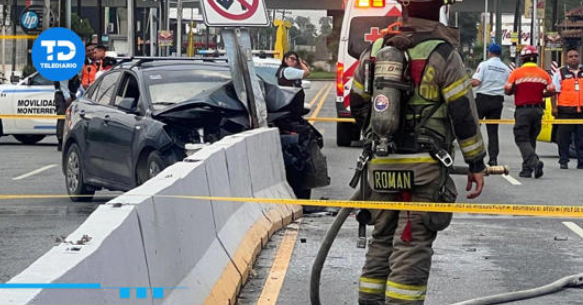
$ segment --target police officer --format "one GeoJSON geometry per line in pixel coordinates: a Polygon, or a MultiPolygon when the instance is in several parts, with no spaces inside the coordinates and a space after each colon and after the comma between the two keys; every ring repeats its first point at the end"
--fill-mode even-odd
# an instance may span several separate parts
{"type": "MultiPolygon", "coordinates": [[[[452,142],[457,138],[465,161],[469,164],[468,182],[466,188],[470,199],[480,196],[484,183],[483,175],[485,151],[481,135],[469,77],[465,72],[461,57],[456,49],[459,45],[459,30],[439,24],[441,7],[454,1],[432,0],[399,1],[403,6],[403,25],[401,33],[378,41],[361,55],[359,66],[355,72],[350,97],[351,111],[365,137],[365,147],[371,147],[372,151],[367,171],[368,183],[361,185],[364,193],[359,192],[353,197],[367,200],[388,201],[454,202],[458,193],[448,173],[451,162],[448,154],[453,153],[452,142]],[[396,150],[384,158],[375,152],[375,147],[383,144],[376,142],[371,123],[372,112],[383,112],[392,101],[382,98],[372,101],[370,85],[377,79],[366,80],[370,67],[366,66],[376,54],[379,45],[392,46],[407,53],[409,60],[405,75],[409,79],[413,89],[401,98],[400,130],[396,135],[396,150]],[[385,191],[383,185],[391,185],[393,178],[414,179],[413,185],[407,191],[408,183],[400,183],[404,191],[385,191]]],[[[433,252],[432,245],[437,236],[437,232],[448,227],[452,217],[451,213],[433,213],[413,211],[384,211],[371,211],[374,230],[359,283],[359,305],[394,304],[411,304],[418,305],[424,303],[433,252]]]]}
{"type": "MultiPolygon", "coordinates": [[[[78,75],[75,75],[74,77],[68,80],[57,82],[59,81],[54,82],[55,91],[54,96],[54,101],[57,115],[66,115],[66,110],[71,104],[74,99],[75,101],[75,94],[81,85],[81,82],[78,75]]],[[[57,127],[56,134],[58,141],[57,151],[62,151],[63,135],[65,120],[60,118],[57,122],[57,127]]]]}
{"type": "MultiPolygon", "coordinates": [[[[489,59],[480,64],[472,78],[472,86],[476,87],[476,103],[479,119],[486,119],[499,120],[502,114],[504,99],[504,86],[509,76],[511,71],[501,60],[502,48],[493,42],[489,47],[488,52],[489,59]]],[[[499,153],[498,124],[487,124],[488,140],[488,145],[489,165],[493,166],[497,165],[497,157],[499,153]]]]}
{"type": "MultiPolygon", "coordinates": [[[[553,115],[559,119],[583,119],[582,105],[583,101],[583,68],[580,62],[580,55],[577,48],[571,48],[567,50],[566,57],[567,66],[561,68],[559,72],[553,75],[553,83],[558,93],[558,97],[553,96],[552,100],[553,110],[553,115]]],[[[583,169],[583,125],[575,124],[563,124],[557,125],[558,129],[557,139],[559,150],[559,161],[561,169],[568,169],[568,164],[570,157],[570,144],[572,140],[572,134],[574,134],[577,157],[577,169],[583,169]]]]}
{"type": "Polygon", "coordinates": [[[532,46],[525,46],[520,54],[523,65],[512,72],[505,86],[505,92],[508,96],[514,94],[516,107],[514,133],[516,143],[521,153],[523,159],[522,170],[518,175],[523,178],[532,178],[533,172],[536,179],[543,177],[543,169],[544,165],[536,153],[536,141],[541,129],[541,121],[544,110],[544,97],[549,97],[555,94],[555,89],[548,73],[537,65],[538,53],[537,49],[532,46]]]}

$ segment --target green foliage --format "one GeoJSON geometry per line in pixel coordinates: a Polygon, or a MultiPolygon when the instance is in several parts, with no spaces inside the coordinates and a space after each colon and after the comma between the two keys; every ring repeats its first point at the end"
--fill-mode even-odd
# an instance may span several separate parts
{"type": "Polygon", "coordinates": [[[74,32],[85,42],[89,41],[94,33],[94,31],[89,21],[89,19],[82,19],[77,15],[72,13],[71,18],[71,27],[73,32],[74,32]]]}
{"type": "Polygon", "coordinates": [[[315,58],[313,53],[305,50],[296,50],[296,51],[301,59],[305,60],[309,65],[313,65],[311,64],[313,63],[315,58]]]}
{"type": "Polygon", "coordinates": [[[480,13],[473,13],[461,12],[459,14],[458,23],[460,30],[460,38],[462,46],[471,46],[477,39],[478,28],[478,24],[480,21],[480,13]]]}

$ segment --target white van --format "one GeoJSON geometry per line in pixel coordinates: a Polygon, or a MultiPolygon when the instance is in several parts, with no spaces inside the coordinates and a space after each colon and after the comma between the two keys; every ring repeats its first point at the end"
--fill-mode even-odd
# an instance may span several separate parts
{"type": "MultiPolygon", "coordinates": [[[[395,0],[347,0],[340,38],[337,68],[337,78],[336,89],[337,95],[336,102],[337,114],[339,118],[350,118],[349,97],[353,74],[358,64],[361,53],[371,44],[377,39],[382,37],[381,31],[396,21],[401,15],[401,7],[395,0]]],[[[350,146],[352,141],[359,140],[360,132],[353,123],[337,123],[337,146],[350,146]]]]}

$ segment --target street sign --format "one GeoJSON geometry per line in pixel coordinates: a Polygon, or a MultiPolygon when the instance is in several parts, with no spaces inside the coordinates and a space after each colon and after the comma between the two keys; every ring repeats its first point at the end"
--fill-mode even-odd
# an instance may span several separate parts
{"type": "MultiPolygon", "coordinates": [[[[23,10],[19,20],[21,27],[25,33],[30,35],[39,34],[42,32],[43,9],[43,5],[31,5],[23,10]]],[[[52,27],[54,24],[54,15],[51,11],[50,16],[50,26],[52,27]]]]}
{"type": "Polygon", "coordinates": [[[203,15],[205,23],[208,26],[237,27],[254,26],[267,26],[270,24],[264,0],[207,0],[202,1],[203,15]]]}

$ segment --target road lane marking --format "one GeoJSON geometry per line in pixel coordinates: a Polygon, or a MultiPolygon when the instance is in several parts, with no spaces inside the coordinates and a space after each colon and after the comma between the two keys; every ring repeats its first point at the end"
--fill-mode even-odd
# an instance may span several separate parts
{"type": "Polygon", "coordinates": [[[513,185],[522,185],[521,182],[520,182],[511,176],[509,175],[502,175],[503,178],[513,185]]]}
{"type": "Polygon", "coordinates": [[[314,103],[315,105],[320,96],[323,91],[329,87],[327,86],[331,86],[331,84],[326,84],[328,85],[324,85],[316,94],[313,99],[312,99],[309,104],[311,108],[312,106],[313,108],[314,103]]]}
{"type": "Polygon", "coordinates": [[[326,91],[320,99],[320,100],[317,107],[312,115],[308,121],[313,124],[314,122],[310,120],[316,118],[318,118],[317,117],[321,110],[333,86],[329,86],[326,91]]]}
{"type": "Polygon", "coordinates": [[[47,170],[57,166],[56,164],[52,164],[40,168],[31,172],[28,173],[14,178],[11,180],[21,180],[32,176],[40,173],[47,170]]]}
{"type": "Polygon", "coordinates": [[[575,233],[578,235],[582,238],[583,238],[583,229],[579,226],[576,224],[572,222],[563,222],[563,224],[573,231],[575,233]]]}
{"type": "Polygon", "coordinates": [[[285,276],[289,267],[297,236],[299,232],[299,223],[292,223],[287,227],[282,240],[278,249],[269,275],[267,278],[261,294],[256,304],[257,305],[275,305],[284,282],[285,276]]]}

